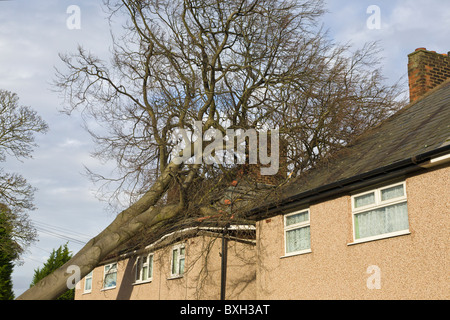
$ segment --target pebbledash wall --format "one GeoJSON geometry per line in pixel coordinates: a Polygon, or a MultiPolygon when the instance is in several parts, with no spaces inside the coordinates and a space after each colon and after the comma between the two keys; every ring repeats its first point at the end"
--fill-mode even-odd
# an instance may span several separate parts
{"type": "Polygon", "coordinates": [[[450,299],[450,283],[448,278],[449,256],[449,224],[450,202],[448,190],[450,183],[450,167],[441,167],[422,174],[411,176],[405,179],[409,225],[409,231],[404,235],[355,244],[353,238],[351,195],[346,195],[309,206],[310,216],[310,253],[284,257],[284,219],[281,215],[257,222],[257,249],[258,253],[256,290],[258,299],[450,299]],[[378,287],[374,286],[373,277],[378,277],[378,287]]]}
{"type": "MultiPolygon", "coordinates": [[[[354,243],[351,195],[347,194],[311,205],[301,209],[310,209],[310,252],[291,256],[285,256],[284,215],[275,216],[258,222],[256,226],[256,248],[253,244],[229,241],[226,300],[323,299],[450,299],[450,283],[448,278],[449,254],[449,226],[450,201],[448,190],[450,183],[450,168],[447,164],[401,179],[373,186],[377,188],[403,182],[405,184],[408,218],[408,231],[401,235],[358,243],[354,243]],[[378,276],[379,287],[373,287],[371,279],[378,276]]],[[[76,300],[153,299],[178,299],[183,300],[220,299],[221,259],[221,241],[219,237],[197,236],[176,242],[154,251],[147,251],[154,254],[153,277],[149,283],[135,284],[136,264],[136,255],[118,261],[117,285],[110,289],[103,289],[104,265],[93,270],[92,289],[88,294],[84,292],[85,279],[80,280],[80,288],[76,290],[76,300]],[[171,248],[183,243],[185,247],[185,272],[182,277],[170,278],[171,248]]]]}
{"type": "MultiPolygon", "coordinates": [[[[148,249],[145,254],[153,253],[153,275],[152,280],[144,283],[136,283],[136,259],[138,255],[133,255],[124,259],[108,261],[108,263],[117,262],[117,284],[112,288],[104,289],[104,265],[99,266],[93,270],[92,279],[92,287],[89,292],[85,292],[85,277],[79,283],[79,288],[75,290],[75,300],[168,300],[172,299],[181,300],[195,300],[220,299],[221,281],[221,254],[222,242],[220,236],[200,235],[167,245],[154,251],[148,249]],[[171,260],[172,248],[183,244],[185,251],[185,272],[180,276],[175,277],[171,276],[171,260]]],[[[255,256],[254,243],[229,240],[228,246],[226,299],[237,300],[256,299],[255,282],[256,278],[255,269],[255,256]]]]}

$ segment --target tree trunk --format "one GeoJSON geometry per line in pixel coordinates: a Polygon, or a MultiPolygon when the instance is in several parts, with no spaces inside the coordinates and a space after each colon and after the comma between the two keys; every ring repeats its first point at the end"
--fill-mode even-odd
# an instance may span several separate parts
{"type": "Polygon", "coordinates": [[[160,207],[154,207],[167,190],[169,183],[180,166],[172,163],[166,167],[163,173],[147,193],[138,201],[127,209],[121,212],[111,224],[103,231],[98,235],[92,239],[70,260],[64,265],[40,281],[17,298],[19,300],[50,300],[55,299],[68,289],[67,280],[72,274],[68,269],[71,265],[80,268],[80,279],[82,278],[92,270],[109,254],[119,246],[123,244],[137,234],[145,227],[150,227],[175,216],[181,211],[181,206],[175,205],[160,207]]]}

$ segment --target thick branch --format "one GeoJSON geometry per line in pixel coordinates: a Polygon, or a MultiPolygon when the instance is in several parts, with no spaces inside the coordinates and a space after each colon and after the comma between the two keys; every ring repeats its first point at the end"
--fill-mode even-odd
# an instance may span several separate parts
{"type": "Polygon", "coordinates": [[[70,260],[63,266],[42,280],[18,297],[19,300],[40,299],[46,300],[51,299],[55,299],[67,290],[67,280],[70,274],[67,274],[67,267],[72,265],[80,268],[80,277],[84,277],[88,273],[108,255],[112,251],[119,246],[127,241],[143,228],[151,226],[160,222],[171,218],[178,214],[181,210],[181,206],[154,207],[166,192],[169,185],[180,166],[175,164],[171,163],[148,192],[138,201],[127,209],[121,212],[111,224],[102,232],[90,241],[70,260]]]}

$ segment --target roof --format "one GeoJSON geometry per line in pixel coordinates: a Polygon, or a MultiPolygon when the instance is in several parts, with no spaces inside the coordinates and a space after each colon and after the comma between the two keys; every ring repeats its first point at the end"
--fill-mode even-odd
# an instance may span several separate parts
{"type": "MultiPolygon", "coordinates": [[[[350,145],[336,153],[314,169],[296,178],[277,193],[283,195],[275,202],[264,207],[266,211],[270,206],[279,207],[294,199],[299,200],[302,195],[309,196],[316,190],[324,190],[328,187],[346,184],[358,180],[381,168],[392,168],[406,160],[414,161],[413,157],[435,151],[444,151],[450,153],[450,124],[450,80],[431,91],[418,100],[402,109],[392,116],[373,128],[368,130],[350,145]]],[[[251,210],[255,213],[262,208],[251,210]]]]}
{"type": "MultiPolygon", "coordinates": [[[[273,194],[271,199],[275,199],[250,211],[248,217],[256,216],[257,220],[268,216],[261,213],[275,208],[282,211],[287,205],[321,192],[334,188],[342,192],[342,186],[374,176],[374,172],[385,177],[387,172],[408,160],[408,164],[414,162],[413,157],[442,149],[450,154],[450,80],[431,91],[415,102],[407,106],[374,128],[368,130],[350,145],[343,149],[324,161],[321,165],[298,177],[275,193],[283,195],[279,198],[273,194]]],[[[198,226],[210,227],[230,222],[211,219],[212,226],[197,218],[192,220],[170,224],[157,232],[143,232],[117,249],[107,258],[140,249],[157,241],[164,236],[186,228],[198,230],[198,226]]]]}

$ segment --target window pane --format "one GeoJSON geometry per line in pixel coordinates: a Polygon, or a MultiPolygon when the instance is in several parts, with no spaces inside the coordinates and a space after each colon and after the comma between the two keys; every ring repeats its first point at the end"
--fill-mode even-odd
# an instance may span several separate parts
{"type": "Polygon", "coordinates": [[[382,190],[381,191],[381,195],[382,201],[384,201],[404,196],[404,188],[403,184],[396,186],[382,190]]]}
{"type": "Polygon", "coordinates": [[[117,264],[111,264],[113,265],[109,265],[105,266],[105,272],[104,287],[107,288],[116,286],[117,274],[117,264]]]}
{"type": "Polygon", "coordinates": [[[355,215],[355,238],[359,239],[379,235],[403,230],[407,230],[409,226],[407,210],[407,202],[365,212],[355,215]]]}
{"type": "Polygon", "coordinates": [[[105,276],[105,280],[104,287],[107,288],[116,286],[116,283],[117,273],[110,273],[105,276]]]}
{"type": "Polygon", "coordinates": [[[116,268],[117,270],[117,265],[115,262],[114,264],[108,265],[105,266],[105,272],[113,272],[117,271],[116,268]]]}
{"type": "Polygon", "coordinates": [[[180,254],[182,257],[185,253],[185,249],[186,248],[182,247],[180,249],[180,254]]]}
{"type": "Polygon", "coordinates": [[[137,258],[136,269],[136,280],[141,280],[142,261],[141,257],[139,257],[137,258]]]}
{"type": "Polygon", "coordinates": [[[142,270],[142,279],[143,281],[148,279],[148,267],[143,267],[142,270]]]}
{"type": "Polygon", "coordinates": [[[286,226],[288,226],[303,222],[308,221],[309,219],[309,212],[307,211],[292,215],[286,217],[286,226]]]}
{"type": "Polygon", "coordinates": [[[153,270],[153,255],[149,256],[149,265],[148,269],[149,267],[148,277],[151,278],[152,278],[153,270]]]}
{"type": "Polygon", "coordinates": [[[177,274],[178,272],[177,268],[178,262],[178,249],[174,249],[173,251],[172,264],[172,274],[177,274]]]}
{"type": "Polygon", "coordinates": [[[92,278],[90,277],[88,278],[86,278],[85,281],[85,291],[91,291],[92,287],[92,278]]]}
{"type": "Polygon", "coordinates": [[[360,196],[354,198],[354,207],[357,208],[372,204],[376,203],[375,202],[375,195],[373,192],[371,193],[360,196]]]}
{"type": "Polygon", "coordinates": [[[183,258],[184,259],[180,259],[179,264],[179,273],[180,275],[184,273],[184,271],[185,259],[183,258]]]}
{"type": "Polygon", "coordinates": [[[286,232],[286,253],[290,253],[305,250],[310,248],[310,227],[308,226],[309,227],[298,228],[300,229],[291,230],[286,232]]]}

